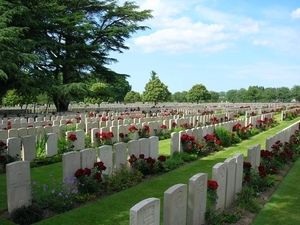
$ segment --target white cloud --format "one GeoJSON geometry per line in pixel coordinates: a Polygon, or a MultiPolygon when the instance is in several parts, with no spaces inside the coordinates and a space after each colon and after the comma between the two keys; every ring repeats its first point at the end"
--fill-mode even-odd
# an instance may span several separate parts
{"type": "Polygon", "coordinates": [[[247,19],[242,21],[236,25],[238,30],[241,34],[247,34],[258,33],[259,31],[259,22],[252,20],[254,19],[249,18],[247,19]]]}
{"type": "Polygon", "coordinates": [[[268,41],[254,40],[253,43],[255,45],[261,45],[265,46],[269,44],[269,42],[268,41]]]}
{"type": "MultiPolygon", "coordinates": [[[[196,23],[192,23],[189,18],[181,18],[177,20],[171,20],[166,24],[168,24],[167,28],[159,30],[147,36],[143,36],[139,37],[134,40],[135,44],[143,48],[144,52],[162,51],[166,51],[171,54],[185,52],[192,52],[197,51],[197,48],[201,48],[206,45],[216,42],[221,41],[228,39],[228,35],[223,32],[224,26],[215,24],[210,25],[204,24],[200,22],[196,23]]],[[[219,49],[224,49],[224,47],[219,49]]],[[[216,48],[213,50],[216,51],[216,48]]],[[[206,49],[209,50],[209,48],[206,49]]]]}
{"type": "Polygon", "coordinates": [[[294,18],[300,18],[300,8],[297,8],[296,10],[291,13],[291,17],[294,18]]]}

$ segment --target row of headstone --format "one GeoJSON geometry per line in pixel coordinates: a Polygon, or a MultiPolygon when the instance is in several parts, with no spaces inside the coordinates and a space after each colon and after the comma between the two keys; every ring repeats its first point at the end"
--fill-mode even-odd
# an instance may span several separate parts
{"type": "MultiPolygon", "coordinates": [[[[188,184],[176,184],[172,186],[164,192],[163,217],[163,225],[170,225],[179,224],[182,225],[192,225],[205,224],[205,218],[207,194],[207,185],[208,175],[205,173],[198,173],[191,177],[188,184]]],[[[222,212],[234,202],[236,198],[236,194],[241,190],[243,179],[243,162],[244,158],[243,154],[237,154],[232,158],[227,158],[224,162],[216,164],[212,169],[212,179],[218,182],[218,187],[217,191],[218,197],[215,207],[222,212]]],[[[141,201],[135,205],[130,210],[130,224],[140,225],[141,224],[148,224],[159,225],[161,220],[160,217],[160,199],[153,197],[141,201]]]]}
{"type": "MultiPolygon", "coordinates": [[[[43,136],[44,141],[42,138],[38,139],[36,135],[28,135],[20,137],[11,137],[7,139],[0,139],[0,140],[6,144],[7,148],[4,152],[13,157],[18,156],[24,161],[28,161],[32,162],[37,156],[37,148],[42,148],[41,150],[45,151],[45,156],[50,157],[56,155],[58,152],[57,144],[59,136],[55,133],[48,133],[43,136]],[[44,147],[43,145],[44,142],[44,147]]],[[[81,150],[85,148],[85,134],[83,130],[76,130],[78,131],[66,132],[66,139],[69,134],[75,134],[77,138],[72,144],[73,146],[73,150],[81,150]]]]}
{"type": "MultiPolygon", "coordinates": [[[[277,109],[285,107],[287,108],[292,107],[299,103],[232,103],[228,102],[220,103],[202,103],[198,104],[190,103],[166,103],[158,103],[154,109],[152,103],[127,103],[126,105],[122,104],[81,104],[69,104],[69,112],[85,113],[89,111],[104,111],[112,114],[121,113],[125,111],[128,112],[140,110],[140,111],[153,112],[162,112],[170,110],[174,111],[191,113],[195,112],[204,111],[218,111],[222,110],[228,112],[233,112],[238,113],[239,111],[254,110],[262,108],[265,111],[269,109],[277,109]]],[[[29,105],[27,110],[23,110],[19,107],[2,107],[0,110],[0,114],[4,114],[9,112],[9,114],[18,115],[16,114],[22,112],[31,114],[34,113],[40,114],[55,113],[56,111],[55,105],[35,107],[33,105],[29,105]]],[[[67,115],[67,112],[63,113],[67,115]]]]}
{"type": "Polygon", "coordinates": [[[272,147],[277,141],[281,141],[281,143],[289,142],[290,140],[291,134],[292,136],[295,132],[295,131],[300,129],[300,122],[295,122],[295,123],[288,127],[278,132],[274,135],[266,139],[265,149],[271,151],[272,151],[272,147]]]}
{"type": "Polygon", "coordinates": [[[300,112],[300,109],[298,108],[295,108],[291,109],[285,110],[281,112],[281,121],[283,121],[287,118],[288,114],[288,113],[297,114],[297,116],[300,112]]]}
{"type": "Polygon", "coordinates": [[[158,122],[162,124],[166,125],[168,130],[172,128],[173,121],[179,126],[183,124],[194,124],[192,125],[201,124],[205,124],[210,122],[212,118],[217,119],[220,121],[233,118],[233,115],[229,113],[225,114],[218,114],[206,115],[202,116],[201,114],[190,116],[192,115],[185,115],[181,118],[179,115],[169,116],[165,116],[137,118],[132,119],[128,116],[122,117],[117,117],[116,119],[107,117],[101,117],[106,119],[103,122],[100,117],[87,118],[83,115],[73,115],[73,117],[69,119],[61,119],[49,120],[41,121],[47,118],[37,117],[35,122],[33,118],[28,118],[28,123],[26,118],[18,119],[20,118],[8,120],[4,119],[0,125],[0,129],[8,129],[8,123],[10,120],[10,125],[9,129],[13,128],[14,129],[22,128],[23,129],[30,127],[60,126],[70,124],[74,124],[80,128],[78,129],[98,128],[116,126],[130,124],[138,124],[154,122],[158,122]]]}
{"type": "Polygon", "coordinates": [[[170,152],[171,155],[176,151],[182,152],[181,136],[186,133],[195,137],[195,140],[201,140],[208,134],[213,134],[215,130],[215,127],[220,126],[225,127],[228,131],[232,131],[233,127],[238,123],[239,123],[243,126],[245,126],[245,119],[240,119],[236,120],[230,121],[227,122],[214,125],[212,125],[188,129],[184,131],[177,132],[173,132],[171,133],[170,152]]]}
{"type": "Polygon", "coordinates": [[[132,140],[128,142],[128,148],[126,143],[120,142],[113,145],[106,145],[98,147],[97,151],[93,148],[84,149],[79,151],[73,151],[63,154],[63,178],[71,178],[78,169],[87,167],[91,169],[96,161],[102,161],[107,168],[104,173],[110,176],[113,170],[118,170],[122,168],[122,165],[128,165],[128,160],[133,153],[137,158],[141,153],[146,158],[150,157],[156,160],[159,156],[159,150],[158,152],[159,145],[159,141],[158,137],[154,136],[149,138],[142,138],[138,140],[132,140]]]}

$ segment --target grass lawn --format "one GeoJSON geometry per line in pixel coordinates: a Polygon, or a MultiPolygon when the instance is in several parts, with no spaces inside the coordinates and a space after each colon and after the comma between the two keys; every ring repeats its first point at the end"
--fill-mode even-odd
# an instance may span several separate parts
{"type": "Polygon", "coordinates": [[[292,167],[287,175],[279,186],[273,194],[268,202],[259,213],[252,224],[253,225],[271,225],[276,224],[293,225],[300,224],[300,199],[299,195],[300,191],[300,176],[299,172],[300,168],[300,160],[298,160],[292,167]]]}
{"type": "MultiPolygon", "coordinates": [[[[166,190],[173,185],[180,183],[187,184],[189,179],[194,175],[198,173],[207,173],[210,180],[212,168],[216,163],[221,162],[228,158],[233,156],[238,153],[242,153],[246,156],[248,148],[257,144],[261,144],[261,149],[265,149],[265,139],[275,134],[284,128],[296,122],[299,118],[294,121],[281,122],[279,126],[264,132],[252,138],[237,145],[191,163],[149,181],[115,194],[103,199],[96,201],[84,206],[37,223],[38,224],[77,224],[110,225],[115,224],[122,225],[129,224],[129,212],[130,208],[140,201],[150,197],[161,198],[161,207],[163,207],[163,195],[166,190]]],[[[62,179],[62,163],[57,163],[52,165],[31,169],[31,182],[36,181],[48,183],[51,181],[50,173],[57,179],[62,179]]],[[[0,210],[7,210],[6,201],[6,190],[5,175],[0,175],[0,210]]],[[[160,154],[169,155],[170,149],[170,140],[164,140],[159,143],[160,154]]],[[[6,221],[0,219],[0,224],[11,224],[6,221]]],[[[298,192],[293,192],[295,198],[298,192]]],[[[264,223],[256,223],[259,224],[266,224],[264,223]]]]}

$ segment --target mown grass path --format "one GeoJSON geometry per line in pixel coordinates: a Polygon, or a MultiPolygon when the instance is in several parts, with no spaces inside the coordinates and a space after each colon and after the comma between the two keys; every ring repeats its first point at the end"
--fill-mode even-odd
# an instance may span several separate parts
{"type": "MultiPolygon", "coordinates": [[[[52,224],[62,224],[67,225],[71,224],[98,225],[129,225],[129,212],[130,208],[140,201],[150,197],[161,198],[161,210],[163,207],[163,194],[171,186],[179,183],[188,184],[188,180],[194,175],[198,173],[207,173],[210,180],[212,168],[216,163],[221,162],[228,158],[233,156],[238,153],[244,154],[245,158],[249,147],[257,144],[261,144],[261,149],[265,149],[265,140],[300,119],[290,121],[282,122],[276,127],[260,134],[235,146],[233,146],[209,156],[198,160],[148,181],[100,200],[91,203],[84,206],[37,223],[41,225],[52,224]]],[[[32,169],[31,174],[31,180],[34,181],[49,183],[51,173],[57,179],[61,179],[62,169],[61,163],[51,165],[32,169]]],[[[0,210],[7,210],[6,201],[6,189],[5,176],[0,174],[0,210]]],[[[169,154],[170,144],[170,140],[165,140],[160,142],[160,154],[169,154]]],[[[0,224],[12,224],[10,223],[0,219],[0,224]]]]}

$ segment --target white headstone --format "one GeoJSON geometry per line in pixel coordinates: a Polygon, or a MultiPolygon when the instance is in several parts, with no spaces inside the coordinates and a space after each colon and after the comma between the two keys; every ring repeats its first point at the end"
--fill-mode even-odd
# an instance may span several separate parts
{"type": "Polygon", "coordinates": [[[16,161],[18,162],[13,162],[6,165],[6,176],[7,192],[7,196],[8,212],[10,213],[15,209],[22,206],[27,206],[31,204],[31,187],[30,182],[31,184],[30,175],[30,163],[27,161],[16,161]]]}
{"type": "Polygon", "coordinates": [[[11,137],[13,138],[8,138],[7,140],[8,150],[8,154],[13,157],[20,156],[21,156],[21,138],[15,137],[11,137]]]}
{"type": "Polygon", "coordinates": [[[205,223],[206,202],[207,196],[207,174],[205,173],[200,173],[195,175],[189,179],[188,203],[188,215],[187,224],[192,225],[206,224],[205,223]]]}
{"type": "Polygon", "coordinates": [[[225,208],[227,208],[234,202],[235,196],[235,188],[236,166],[236,159],[232,158],[229,158],[224,161],[224,162],[227,166],[227,174],[226,179],[227,177],[226,186],[226,195],[225,204],[225,208]]]}
{"type": "Polygon", "coordinates": [[[46,156],[49,157],[56,155],[58,151],[57,148],[57,135],[53,133],[48,133],[50,134],[47,134],[46,148],[46,156]]]}
{"type": "MultiPolygon", "coordinates": [[[[244,155],[242,154],[237,154],[232,157],[236,160],[236,166],[235,189],[235,193],[236,193],[240,192],[242,188],[243,178],[243,169],[244,155]]],[[[236,194],[235,196],[235,200],[237,200],[238,196],[236,194]]]]}
{"type": "Polygon", "coordinates": [[[150,155],[150,148],[149,139],[147,138],[142,138],[138,140],[140,144],[140,154],[144,154],[145,158],[148,158],[150,155]]]}
{"type": "Polygon", "coordinates": [[[177,184],[175,185],[174,185],[164,192],[164,199],[163,224],[166,225],[171,225],[178,224],[182,225],[186,224],[187,216],[187,185],[185,184],[177,184]]]}
{"type": "Polygon", "coordinates": [[[126,147],[126,143],[121,142],[114,144],[114,146],[113,146],[115,150],[114,153],[114,168],[117,170],[121,169],[123,164],[124,165],[127,164],[127,158],[126,147]]]}
{"type": "Polygon", "coordinates": [[[216,181],[217,181],[218,185],[217,192],[218,197],[216,205],[216,210],[220,209],[221,212],[223,212],[225,208],[225,203],[226,187],[226,183],[227,177],[226,179],[227,171],[227,165],[224,163],[217,163],[212,169],[212,179],[216,181]]]}
{"type": "Polygon", "coordinates": [[[36,154],[35,139],[37,137],[33,136],[24,136],[22,139],[22,152],[21,156],[24,161],[28,161],[31,162],[36,158],[36,154]]]}
{"type": "Polygon", "coordinates": [[[110,176],[112,174],[113,168],[113,157],[112,146],[110,145],[105,145],[98,147],[98,157],[99,155],[98,161],[102,161],[106,167],[106,171],[105,169],[102,173],[110,176]]]}
{"type": "Polygon", "coordinates": [[[159,225],[160,223],[160,199],[156,198],[149,198],[140,202],[133,206],[130,210],[130,224],[133,225],[159,225]]]}
{"type": "Polygon", "coordinates": [[[74,151],[70,152],[68,152],[63,154],[62,156],[63,172],[63,180],[72,178],[73,176],[74,178],[74,173],[79,169],[81,168],[81,163],[80,152],[74,151]]]}
{"type": "Polygon", "coordinates": [[[150,153],[150,157],[154,158],[152,159],[157,159],[159,154],[159,138],[156,136],[151,136],[150,138],[149,136],[149,141],[150,153]]]}
{"type": "Polygon", "coordinates": [[[96,152],[94,148],[87,148],[89,149],[84,149],[80,151],[81,157],[81,168],[90,168],[94,167],[94,163],[96,162],[96,152]]]}
{"type": "Polygon", "coordinates": [[[130,140],[128,143],[128,150],[129,156],[134,155],[137,157],[139,156],[140,152],[140,144],[138,140],[130,140]]]}

